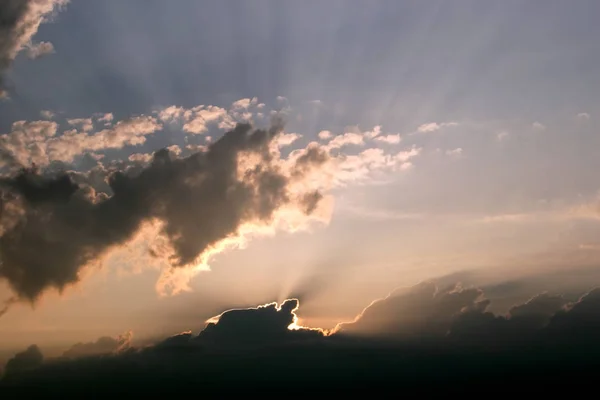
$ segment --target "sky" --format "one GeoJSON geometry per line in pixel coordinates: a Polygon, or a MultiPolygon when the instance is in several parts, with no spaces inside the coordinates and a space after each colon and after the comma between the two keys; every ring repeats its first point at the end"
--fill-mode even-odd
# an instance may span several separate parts
{"type": "Polygon", "coordinates": [[[252,307],[297,297],[302,305],[296,310],[300,325],[328,330],[354,319],[375,300],[427,280],[482,289],[491,300],[490,310],[502,314],[544,291],[575,302],[600,283],[600,201],[598,121],[600,117],[600,27],[596,22],[600,4],[595,0],[469,1],[205,1],[111,0],[92,2],[77,0],[9,0],[0,4],[0,161],[2,200],[0,223],[0,362],[34,343],[46,354],[60,355],[75,343],[95,342],[100,337],[125,338],[144,343],[188,330],[199,333],[208,319],[229,309],[252,307]]]}

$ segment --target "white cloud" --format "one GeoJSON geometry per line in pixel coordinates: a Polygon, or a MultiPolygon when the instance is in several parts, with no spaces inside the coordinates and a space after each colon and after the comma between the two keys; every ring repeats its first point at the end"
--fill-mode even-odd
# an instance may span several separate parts
{"type": "Polygon", "coordinates": [[[52,111],[46,110],[42,110],[40,113],[41,116],[46,119],[52,119],[55,115],[52,111]]]}
{"type": "Polygon", "coordinates": [[[421,125],[417,128],[417,131],[421,133],[428,133],[437,131],[445,127],[453,127],[458,125],[458,123],[454,122],[447,122],[441,123],[431,122],[429,123],[425,123],[421,125]]]}
{"type": "Polygon", "coordinates": [[[37,43],[31,43],[26,46],[27,54],[30,59],[35,59],[45,55],[51,54],[55,52],[53,44],[50,42],[45,42],[44,41],[37,43]]]}
{"type": "Polygon", "coordinates": [[[348,145],[355,145],[359,146],[364,144],[364,139],[362,135],[357,133],[343,133],[345,134],[335,136],[334,138],[330,140],[327,146],[330,149],[334,149],[342,147],[348,145]]]}
{"type": "Polygon", "coordinates": [[[166,122],[171,121],[177,120],[183,117],[186,110],[185,108],[173,105],[163,109],[158,112],[159,119],[166,122]]]}
{"type": "Polygon", "coordinates": [[[168,150],[172,153],[177,156],[179,156],[182,152],[181,148],[177,145],[170,145],[172,146],[168,146],[167,149],[168,150]]]}
{"type": "Polygon", "coordinates": [[[581,112],[583,113],[579,113],[576,115],[577,119],[582,120],[589,120],[590,118],[590,114],[585,112],[581,112]]]}
{"type": "Polygon", "coordinates": [[[318,133],[318,138],[322,140],[326,140],[332,137],[333,135],[331,131],[325,130],[323,130],[318,133]]]}
{"type": "Polygon", "coordinates": [[[138,163],[145,164],[149,163],[152,159],[153,158],[153,154],[145,153],[133,153],[135,154],[131,154],[128,158],[129,161],[138,163]]]}
{"type": "Polygon", "coordinates": [[[536,214],[522,213],[516,213],[514,214],[507,214],[491,215],[482,217],[475,220],[475,222],[484,223],[490,223],[523,222],[529,221],[536,217],[536,214]]]}
{"type": "Polygon", "coordinates": [[[90,118],[76,118],[74,119],[68,119],[67,122],[70,126],[78,127],[85,132],[87,132],[93,130],[93,126],[92,119],[90,118]]]}
{"type": "Polygon", "coordinates": [[[198,145],[188,144],[187,146],[186,144],[186,149],[192,152],[203,152],[207,150],[209,148],[205,145],[198,145]]]}
{"type": "Polygon", "coordinates": [[[376,137],[374,140],[385,143],[390,144],[398,144],[402,141],[399,134],[388,134],[390,135],[380,136],[376,137]]]}
{"type": "Polygon", "coordinates": [[[373,172],[389,170],[407,170],[413,167],[411,160],[421,153],[421,149],[414,147],[409,150],[401,151],[395,154],[390,154],[379,148],[368,148],[356,155],[343,155],[334,159],[336,167],[332,174],[337,185],[343,186],[350,182],[358,181],[362,181],[369,178],[373,172]]]}
{"type": "Polygon", "coordinates": [[[276,99],[278,102],[283,103],[287,103],[288,101],[288,99],[286,97],[282,96],[277,96],[276,99]]]}
{"type": "Polygon", "coordinates": [[[380,135],[382,131],[382,127],[380,125],[376,125],[373,129],[374,130],[365,132],[363,134],[367,139],[371,139],[375,138],[380,135]]]}
{"type": "Polygon", "coordinates": [[[401,151],[400,152],[396,154],[395,159],[402,163],[408,162],[411,159],[421,154],[422,150],[421,148],[413,147],[409,150],[401,151]]]}
{"type": "Polygon", "coordinates": [[[502,131],[498,133],[497,132],[496,138],[498,141],[502,141],[506,139],[509,135],[510,134],[506,131],[502,131]]]}
{"type": "Polygon", "coordinates": [[[275,140],[277,146],[279,147],[283,147],[288,146],[292,144],[297,140],[302,137],[302,135],[295,133],[283,133],[279,135],[278,135],[276,139],[275,140]]]}
{"type": "Polygon", "coordinates": [[[208,124],[217,124],[220,129],[227,129],[236,125],[229,114],[226,109],[216,106],[208,105],[210,106],[198,106],[185,111],[183,115],[184,118],[187,122],[183,125],[183,130],[188,133],[199,134],[206,132],[208,124]]]}
{"type": "Polygon", "coordinates": [[[458,157],[462,156],[463,150],[461,147],[449,150],[446,150],[446,155],[454,157],[458,157]]]}
{"type": "Polygon", "coordinates": [[[57,136],[58,124],[53,121],[18,121],[13,123],[11,132],[0,137],[0,146],[3,164],[29,165],[33,163],[42,167],[53,161],[72,162],[75,157],[90,152],[121,148],[128,145],[138,145],[144,143],[146,135],[153,133],[161,128],[160,124],[152,117],[141,116],[118,122],[114,127],[91,134],[84,130],[89,119],[81,119],[72,123],[83,128],[80,130],[74,129],[64,132],[61,136],[57,136]]]}
{"type": "Polygon", "coordinates": [[[544,131],[546,128],[546,126],[541,123],[537,121],[533,123],[532,126],[533,129],[539,131],[544,131]]]}
{"type": "Polygon", "coordinates": [[[112,113],[105,113],[97,119],[100,122],[104,122],[105,124],[109,124],[113,121],[114,117],[112,113]]]}
{"type": "Polygon", "coordinates": [[[251,98],[246,98],[240,99],[232,103],[232,108],[235,109],[246,109],[252,105],[257,104],[258,100],[255,96],[254,98],[250,99],[251,98]]]}
{"type": "Polygon", "coordinates": [[[11,132],[7,134],[0,136],[0,146],[2,157],[0,160],[3,162],[0,166],[15,164],[27,166],[32,164],[41,165],[47,164],[46,148],[45,144],[48,140],[56,135],[58,127],[57,123],[53,121],[17,121],[12,124],[11,132]]]}

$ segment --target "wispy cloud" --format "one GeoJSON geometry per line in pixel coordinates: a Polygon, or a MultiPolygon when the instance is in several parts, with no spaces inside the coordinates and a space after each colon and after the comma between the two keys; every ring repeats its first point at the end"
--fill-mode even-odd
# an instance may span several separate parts
{"type": "Polygon", "coordinates": [[[427,133],[434,132],[446,127],[451,127],[458,126],[458,122],[447,122],[439,123],[435,122],[431,122],[429,123],[425,123],[421,125],[417,128],[417,132],[422,133],[427,133]]]}
{"type": "Polygon", "coordinates": [[[454,149],[446,150],[446,155],[457,158],[460,158],[463,154],[463,149],[459,147],[454,149]]]}
{"type": "Polygon", "coordinates": [[[533,129],[537,131],[544,131],[546,130],[546,126],[543,124],[537,121],[532,124],[532,129],[533,129]]]}
{"type": "Polygon", "coordinates": [[[583,113],[578,113],[576,116],[577,119],[582,121],[586,121],[590,119],[590,114],[585,112],[581,112],[583,113]]]}

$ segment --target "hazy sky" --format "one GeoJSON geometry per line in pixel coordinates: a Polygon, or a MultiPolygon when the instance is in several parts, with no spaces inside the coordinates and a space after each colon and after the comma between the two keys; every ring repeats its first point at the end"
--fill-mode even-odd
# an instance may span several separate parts
{"type": "MultiPolygon", "coordinates": [[[[99,193],[110,168],[144,168],[155,150],[170,146],[172,157],[185,157],[213,143],[240,121],[266,128],[275,115],[285,119],[283,131],[274,140],[278,159],[285,166],[312,148],[328,154],[329,162],[318,166],[291,190],[318,188],[323,197],[310,216],[276,206],[277,220],[264,226],[248,220],[232,233],[246,232],[242,249],[213,250],[204,271],[176,282],[187,291],[162,294],[170,269],[146,249],[161,239],[155,230],[140,228],[146,238],[127,237],[109,244],[93,258],[103,265],[78,269],[79,281],[58,291],[52,278],[39,291],[34,307],[0,268],[0,299],[16,299],[0,319],[0,350],[18,348],[34,343],[52,348],[133,330],[136,339],[203,327],[204,320],[231,307],[251,306],[298,295],[303,305],[299,316],[305,325],[329,327],[352,318],[367,305],[397,287],[466,270],[481,270],[483,284],[543,275],[549,290],[589,289],[600,277],[573,271],[595,267],[600,255],[599,169],[600,67],[600,3],[594,0],[470,1],[194,1],[122,0],[88,1],[39,0],[18,16],[28,23],[18,36],[15,25],[0,26],[0,71],[5,95],[0,104],[2,167],[7,177],[15,166],[36,164],[43,172],[57,168],[91,174],[84,178],[99,193]]],[[[208,219],[230,218],[230,214],[216,216],[195,205],[177,212],[206,213],[208,219]]],[[[529,295],[545,289],[538,284],[529,295]]],[[[34,255],[36,247],[22,247],[34,255]]]]}

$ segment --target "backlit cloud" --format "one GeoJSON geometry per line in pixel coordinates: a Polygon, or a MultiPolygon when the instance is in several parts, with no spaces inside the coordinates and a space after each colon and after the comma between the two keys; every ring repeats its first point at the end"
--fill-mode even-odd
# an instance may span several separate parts
{"type": "Polygon", "coordinates": [[[15,59],[18,53],[26,49],[31,58],[36,58],[41,55],[54,51],[51,43],[45,42],[41,42],[37,44],[32,44],[32,38],[37,32],[40,25],[47,21],[48,17],[68,3],[68,0],[5,0],[0,3],[0,93],[5,93],[4,86],[4,75],[10,67],[15,59]]]}
{"type": "Polygon", "coordinates": [[[143,144],[146,140],[145,136],[155,132],[162,127],[154,117],[140,116],[117,122],[112,128],[105,128],[92,133],[93,127],[91,119],[72,119],[67,122],[76,128],[64,132],[59,137],[57,122],[44,120],[27,122],[28,121],[18,121],[13,123],[11,131],[0,138],[0,160],[5,166],[14,167],[30,166],[34,164],[38,166],[44,166],[53,161],[59,161],[69,163],[82,154],[110,149],[119,149],[125,146],[133,146],[143,144]]]}

